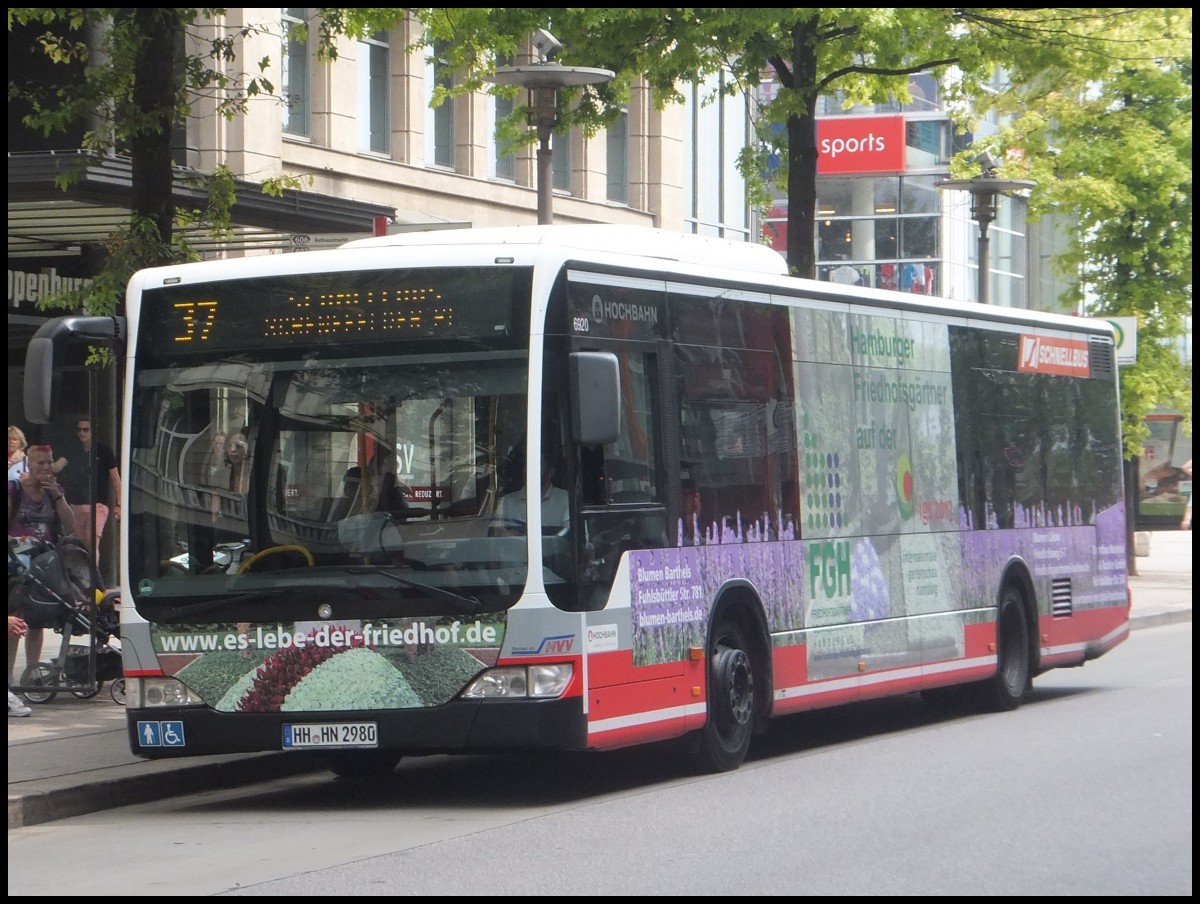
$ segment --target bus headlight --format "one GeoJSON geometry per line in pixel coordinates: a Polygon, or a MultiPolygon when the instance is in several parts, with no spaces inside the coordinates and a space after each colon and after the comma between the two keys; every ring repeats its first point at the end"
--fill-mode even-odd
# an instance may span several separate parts
{"type": "Polygon", "coordinates": [[[164,677],[128,678],[126,682],[126,695],[128,706],[133,709],[198,705],[203,705],[203,700],[177,679],[164,677]]]}
{"type": "Polygon", "coordinates": [[[565,692],[573,675],[573,666],[569,663],[505,667],[489,669],[469,683],[460,695],[465,699],[558,698],[565,692]]]}

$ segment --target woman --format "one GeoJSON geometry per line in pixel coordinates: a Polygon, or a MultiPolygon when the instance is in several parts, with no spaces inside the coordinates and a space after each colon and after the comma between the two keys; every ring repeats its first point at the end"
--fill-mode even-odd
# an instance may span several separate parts
{"type": "MultiPolygon", "coordinates": [[[[234,517],[244,522],[246,518],[245,511],[245,498],[248,490],[251,465],[249,458],[248,442],[244,432],[234,432],[229,435],[224,447],[224,475],[219,484],[220,489],[225,492],[212,494],[212,512],[214,523],[222,516],[234,517]]],[[[244,529],[238,532],[238,537],[244,536],[244,529]]]]}
{"type": "Polygon", "coordinates": [[[27,471],[27,462],[26,455],[27,443],[26,436],[20,428],[11,424],[8,429],[8,480],[18,479],[21,475],[27,471]]]}
{"type": "Polygon", "coordinates": [[[248,458],[248,443],[244,433],[239,432],[230,435],[227,450],[227,460],[230,470],[228,488],[236,494],[245,494],[249,489],[250,466],[248,458]]]}
{"type": "Polygon", "coordinates": [[[225,434],[220,432],[213,435],[210,449],[206,454],[201,466],[201,483],[206,486],[226,488],[228,482],[225,445],[227,440],[225,434]]]}
{"type": "MultiPolygon", "coordinates": [[[[29,448],[27,458],[27,471],[16,480],[10,480],[8,485],[9,505],[8,535],[10,543],[14,538],[30,538],[51,543],[75,531],[74,514],[57,481],[53,468],[53,453],[49,445],[36,445],[29,448]]],[[[25,635],[26,662],[31,665],[40,661],[43,639],[43,628],[30,628],[25,635]]],[[[13,684],[13,671],[20,637],[9,635],[8,665],[9,683],[13,684]]]]}

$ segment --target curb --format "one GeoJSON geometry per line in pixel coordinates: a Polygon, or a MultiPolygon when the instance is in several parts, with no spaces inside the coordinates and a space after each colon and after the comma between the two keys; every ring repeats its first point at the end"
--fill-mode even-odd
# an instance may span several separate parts
{"type": "Polygon", "coordinates": [[[1130,630],[1154,627],[1172,624],[1189,623],[1193,622],[1193,614],[1191,609],[1183,610],[1166,611],[1148,615],[1130,617],[1130,630]]]}
{"type": "Polygon", "coordinates": [[[267,753],[224,762],[199,764],[157,773],[153,778],[143,775],[107,779],[70,787],[61,787],[38,791],[34,787],[24,793],[8,795],[8,829],[20,828],[133,804],[145,803],[198,792],[229,789],[253,783],[317,771],[324,767],[313,758],[292,753],[267,753]]]}

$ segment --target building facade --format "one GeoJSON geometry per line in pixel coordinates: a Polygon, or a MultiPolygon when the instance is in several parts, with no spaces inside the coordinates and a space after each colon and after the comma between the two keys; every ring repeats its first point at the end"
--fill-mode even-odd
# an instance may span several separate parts
{"type": "MultiPolygon", "coordinates": [[[[948,178],[950,157],[970,147],[977,135],[955,133],[935,76],[924,72],[909,79],[910,101],[847,108],[838,94],[822,97],[818,105],[817,255],[819,279],[968,301],[979,299],[979,230],[972,216],[969,192],[941,190],[937,185],[948,178]]],[[[1065,286],[1047,264],[1054,251],[1054,230],[1042,230],[1027,222],[1025,201],[1021,196],[1000,195],[997,216],[988,231],[990,303],[1004,306],[1056,310],[1056,300],[1065,286]]],[[[786,249],[787,198],[779,196],[765,218],[764,233],[778,250],[786,249]]],[[[765,83],[762,100],[769,102],[775,86],[765,83]]],[[[996,125],[985,121],[978,135],[987,135],[996,125]]]]}
{"type": "MultiPolygon", "coordinates": [[[[370,233],[535,223],[538,207],[536,144],[509,146],[496,139],[496,123],[512,113],[514,102],[478,92],[431,106],[435,91],[451,77],[428,49],[411,50],[419,36],[414,20],[363,40],[339,39],[335,61],[318,61],[315,8],[233,8],[194,31],[190,53],[203,56],[211,42],[240,35],[226,75],[235,80],[253,61],[268,59],[275,94],[251,97],[242,115],[223,117],[215,95],[196,99],[185,128],[175,135],[176,199],[185,206],[203,201],[186,176],[227,166],[239,179],[233,237],[217,242],[196,233],[193,244],[206,256],[289,253],[324,247],[370,233]],[[284,177],[295,185],[276,198],[260,191],[263,181],[284,177]]],[[[933,77],[914,76],[911,103],[844,109],[839,97],[824,98],[819,126],[822,149],[818,194],[818,278],[969,300],[977,296],[976,231],[966,195],[936,189],[962,139],[955,138],[933,77]]],[[[647,87],[637,85],[614,126],[591,137],[577,131],[553,137],[554,222],[628,224],[785,246],[786,198],[768,212],[752,211],[734,161],[754,135],[746,99],[721,93],[721,76],[684,89],[685,102],[658,109],[647,87]]],[[[9,423],[21,425],[33,441],[70,442],[74,418],[90,411],[103,439],[116,446],[119,374],[84,366],[85,349],[62,373],[62,424],[30,425],[22,422],[22,382],[25,347],[40,324],[59,311],[42,311],[37,300],[95,276],[103,262],[106,237],[128,221],[131,176],[127,157],[92,158],[81,151],[86,124],[61,136],[34,134],[21,123],[22,109],[9,102],[9,423]],[[84,177],[65,193],[54,180],[86,156],[84,177]]],[[[992,302],[1019,307],[1052,307],[1056,289],[1025,221],[1022,200],[1005,198],[992,229],[992,302]]],[[[31,29],[9,28],[10,69],[46,67],[31,29]]]]}

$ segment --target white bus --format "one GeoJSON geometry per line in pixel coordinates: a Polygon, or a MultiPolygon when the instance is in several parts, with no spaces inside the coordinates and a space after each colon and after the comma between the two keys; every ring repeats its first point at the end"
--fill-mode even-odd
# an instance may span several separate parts
{"type": "Polygon", "coordinates": [[[791,278],[778,254],[759,246],[621,227],[555,226],[425,233],[361,240],[331,251],[168,266],[138,272],[127,289],[127,321],[80,317],[55,322],[33,341],[27,374],[31,420],[48,418],[54,347],[73,336],[125,347],[123,641],[131,749],[148,758],[269,750],[317,751],[339,775],[390,771],[404,754],[526,748],[605,749],[678,738],[700,769],[733,770],[774,715],[909,692],[1002,710],[1020,705],[1038,673],[1095,659],[1128,637],[1126,525],[1114,342],[1109,323],[791,278]],[[215,463],[210,451],[218,434],[243,444],[215,463]]]}

